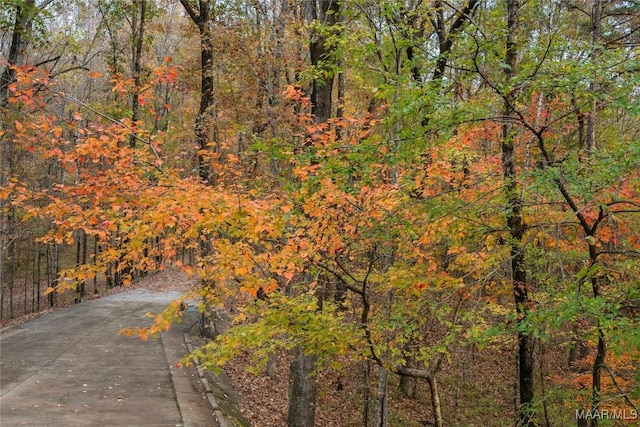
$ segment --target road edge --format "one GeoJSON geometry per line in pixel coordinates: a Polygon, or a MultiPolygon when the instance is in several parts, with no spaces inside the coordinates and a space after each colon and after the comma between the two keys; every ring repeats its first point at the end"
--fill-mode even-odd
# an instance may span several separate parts
{"type": "MultiPolygon", "coordinates": [[[[205,375],[197,357],[194,357],[195,367],[201,382],[203,384],[207,398],[214,412],[214,416],[220,427],[229,427],[226,418],[215,397],[213,389],[205,375]]],[[[189,353],[192,353],[194,348],[190,337],[188,333],[184,333],[184,339],[189,353]]]]}

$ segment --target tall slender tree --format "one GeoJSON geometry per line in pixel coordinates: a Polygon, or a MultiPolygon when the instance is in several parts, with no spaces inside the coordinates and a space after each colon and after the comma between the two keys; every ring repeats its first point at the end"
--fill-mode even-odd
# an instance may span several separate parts
{"type": "MultiPolygon", "coordinates": [[[[313,28],[309,45],[311,64],[314,69],[314,74],[318,76],[313,79],[310,99],[311,103],[311,111],[315,124],[319,125],[327,122],[332,116],[334,104],[333,96],[334,80],[336,73],[336,60],[334,56],[336,49],[336,27],[340,10],[340,2],[336,0],[307,0],[307,5],[310,21],[313,28]]],[[[317,394],[315,366],[316,354],[306,354],[302,348],[295,348],[290,369],[288,423],[289,427],[312,427],[315,423],[315,417],[317,394]]]]}
{"type": "MultiPolygon", "coordinates": [[[[535,382],[534,371],[534,337],[522,327],[526,324],[529,310],[529,286],[527,279],[525,252],[523,241],[525,230],[523,215],[523,200],[518,185],[519,179],[516,162],[516,131],[513,124],[515,117],[515,104],[518,90],[514,88],[503,95],[503,112],[505,120],[502,126],[502,164],[505,183],[506,213],[506,222],[509,232],[509,242],[512,286],[518,326],[517,331],[518,350],[519,414],[519,425],[529,427],[535,425],[533,407],[535,382]]],[[[519,30],[520,8],[520,0],[507,0],[507,23],[505,44],[504,77],[508,88],[517,71],[519,48],[517,40],[519,30]]]]}
{"type": "MultiPolygon", "coordinates": [[[[34,20],[55,0],[46,0],[39,4],[34,0],[22,0],[14,3],[12,11],[14,19],[8,55],[0,73],[0,188],[5,188],[9,182],[15,162],[15,146],[11,136],[6,129],[7,120],[5,108],[8,102],[10,85],[16,81],[16,68],[24,65],[33,28],[34,20]]],[[[0,201],[0,319],[4,300],[4,289],[8,274],[7,263],[12,257],[13,247],[13,239],[8,235],[13,227],[9,204],[3,197],[0,201]]],[[[13,266],[13,261],[9,264],[13,266]]]]}
{"type": "Polygon", "coordinates": [[[136,123],[140,118],[140,92],[142,84],[142,69],[143,71],[142,60],[145,32],[145,28],[147,17],[147,0],[137,0],[135,4],[136,8],[131,21],[132,31],[132,69],[134,81],[134,89],[131,100],[131,105],[132,109],[131,116],[131,120],[134,127],[134,132],[132,132],[129,139],[129,143],[131,147],[135,147],[137,139],[136,123]]]}
{"type": "Polygon", "coordinates": [[[200,44],[200,75],[201,79],[199,108],[195,126],[195,140],[198,153],[198,175],[205,182],[211,183],[214,178],[210,162],[210,156],[206,154],[211,151],[211,145],[216,142],[211,140],[211,133],[212,125],[211,121],[214,98],[214,52],[211,16],[216,1],[202,0],[180,0],[180,2],[191,19],[198,29],[200,44]]]}

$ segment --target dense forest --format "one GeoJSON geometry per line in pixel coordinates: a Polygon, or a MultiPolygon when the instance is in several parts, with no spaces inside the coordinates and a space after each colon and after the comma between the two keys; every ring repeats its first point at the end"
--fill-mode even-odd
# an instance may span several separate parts
{"type": "MultiPolygon", "coordinates": [[[[349,398],[349,426],[415,425],[387,403],[392,394],[423,401],[421,419],[434,425],[563,426],[631,425],[637,421],[640,394],[640,1],[604,0],[4,0],[0,6],[0,163],[0,319],[4,321],[98,294],[164,268],[179,268],[197,279],[198,286],[186,298],[199,302],[211,340],[194,354],[208,369],[219,370],[246,354],[256,375],[269,375],[273,365],[286,363],[289,377],[288,426],[312,427],[323,395],[338,392],[344,385],[320,380],[328,372],[357,384],[349,398]],[[231,313],[231,327],[220,335],[208,330],[208,320],[221,311],[231,313]]],[[[133,331],[141,336],[156,335],[182,315],[179,300],[158,317],[152,327],[133,331]]]]}

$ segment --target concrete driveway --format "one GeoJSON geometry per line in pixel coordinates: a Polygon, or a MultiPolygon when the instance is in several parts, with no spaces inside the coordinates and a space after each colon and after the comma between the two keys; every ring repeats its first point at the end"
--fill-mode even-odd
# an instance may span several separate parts
{"type": "Polygon", "coordinates": [[[25,426],[136,426],[217,426],[212,410],[195,370],[174,368],[175,362],[187,352],[183,335],[193,322],[177,325],[159,338],[144,342],[137,338],[119,336],[118,332],[124,327],[148,324],[149,320],[144,317],[145,312],[159,312],[167,302],[178,297],[177,293],[157,293],[139,289],[101,299],[81,303],[4,330],[0,334],[0,423],[2,427],[25,426]]]}

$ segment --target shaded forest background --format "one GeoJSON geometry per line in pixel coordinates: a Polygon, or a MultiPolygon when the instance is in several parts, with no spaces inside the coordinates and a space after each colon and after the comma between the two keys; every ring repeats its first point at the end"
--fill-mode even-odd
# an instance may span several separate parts
{"type": "MultiPolygon", "coordinates": [[[[209,343],[194,353],[211,371],[240,361],[259,376],[274,377],[284,365],[289,386],[287,425],[313,426],[325,395],[351,390],[345,425],[377,426],[396,425],[630,425],[637,421],[640,396],[640,117],[640,2],[612,0],[539,1],[199,0],[8,0],[0,5],[0,140],[0,321],[88,298],[166,267],[179,268],[198,280],[187,298],[199,302],[209,343]],[[220,335],[212,326],[221,313],[230,313],[231,328],[220,335]],[[405,396],[406,408],[388,404],[392,396],[405,396]]],[[[158,317],[151,328],[128,331],[144,338],[158,333],[182,315],[179,300],[158,317]]]]}

